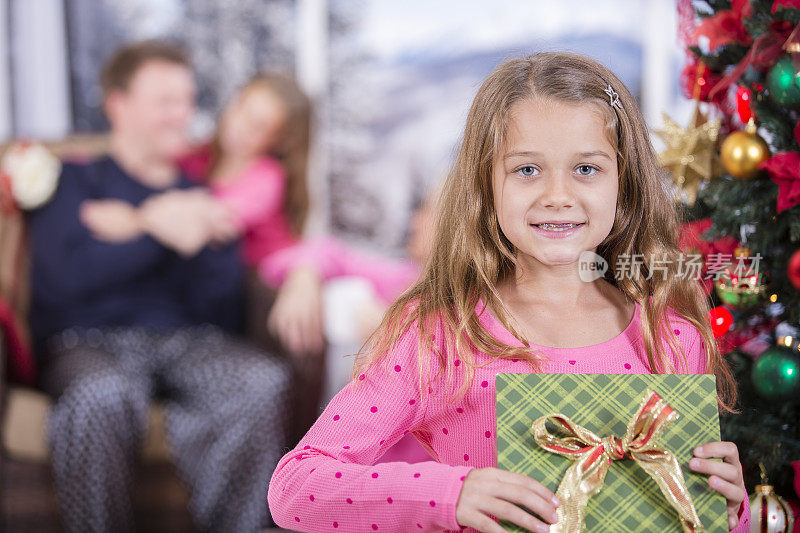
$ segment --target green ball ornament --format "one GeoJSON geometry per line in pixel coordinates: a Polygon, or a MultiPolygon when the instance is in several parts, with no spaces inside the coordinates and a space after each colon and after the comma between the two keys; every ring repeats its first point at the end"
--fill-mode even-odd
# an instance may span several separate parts
{"type": "Polygon", "coordinates": [[[784,107],[791,108],[800,108],[800,73],[794,66],[791,57],[787,55],[776,62],[770,70],[767,77],[766,84],[769,91],[770,98],[776,103],[784,107]]]}
{"type": "Polygon", "coordinates": [[[752,377],[753,383],[758,393],[765,398],[773,400],[785,400],[800,396],[800,353],[784,346],[776,346],[768,349],[762,353],[756,361],[752,369],[752,377]]]}

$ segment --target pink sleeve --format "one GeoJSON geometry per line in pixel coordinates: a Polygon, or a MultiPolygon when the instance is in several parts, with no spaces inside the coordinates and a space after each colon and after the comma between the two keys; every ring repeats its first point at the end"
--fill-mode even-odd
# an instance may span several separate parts
{"type": "Polygon", "coordinates": [[[412,285],[419,273],[418,268],[412,261],[398,259],[347,249],[340,259],[341,269],[346,275],[357,276],[364,278],[370,281],[374,287],[377,294],[386,302],[391,302],[412,285]]]}
{"type": "Polygon", "coordinates": [[[738,517],[739,521],[736,527],[730,531],[737,533],[750,533],[750,512],[749,497],[747,494],[745,498],[740,507],[738,517]]]}
{"type": "Polygon", "coordinates": [[[230,209],[233,214],[236,225],[242,231],[260,222],[282,207],[283,198],[285,189],[285,173],[277,161],[265,159],[260,161],[250,168],[236,181],[228,185],[215,190],[215,194],[220,201],[230,209]]]}
{"type": "Polygon", "coordinates": [[[265,258],[259,266],[259,273],[265,283],[274,287],[281,285],[292,269],[302,264],[315,268],[322,279],[326,281],[340,276],[359,276],[370,281],[380,297],[387,301],[391,301],[412,284],[418,273],[417,268],[411,261],[394,259],[356,250],[333,237],[323,237],[306,241],[292,247],[281,250],[265,258]]]}
{"type": "Polygon", "coordinates": [[[268,502],[274,520],[281,527],[302,531],[433,531],[459,529],[455,511],[463,480],[472,467],[447,465],[432,461],[411,464],[403,462],[373,463],[407,432],[417,430],[425,419],[427,404],[421,397],[416,376],[417,368],[418,332],[412,323],[412,329],[405,333],[384,362],[372,366],[355,382],[348,385],[334,397],[318,420],[293,450],[280,459],[269,485],[268,502]]]}
{"type": "Polygon", "coordinates": [[[302,265],[310,266],[316,270],[324,281],[335,277],[344,275],[340,258],[346,251],[344,246],[338,239],[331,237],[322,237],[302,241],[297,244],[278,251],[264,258],[259,265],[259,273],[262,280],[270,286],[275,287],[280,286],[293,268],[302,265]]]}

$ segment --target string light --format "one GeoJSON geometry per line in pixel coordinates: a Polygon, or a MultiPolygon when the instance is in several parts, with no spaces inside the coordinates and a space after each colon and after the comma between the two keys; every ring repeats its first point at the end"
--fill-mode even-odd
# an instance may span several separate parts
{"type": "Polygon", "coordinates": [[[777,339],[777,346],[784,346],[792,350],[800,352],[800,339],[795,338],[789,334],[785,336],[779,336],[777,339]]]}

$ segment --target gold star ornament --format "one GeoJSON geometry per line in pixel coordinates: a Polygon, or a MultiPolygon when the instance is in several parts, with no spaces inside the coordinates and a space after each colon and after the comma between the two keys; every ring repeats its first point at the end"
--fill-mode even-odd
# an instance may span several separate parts
{"type": "Polygon", "coordinates": [[[713,174],[714,162],[716,155],[716,143],[720,126],[720,119],[708,121],[706,116],[696,109],[691,125],[685,129],[663,112],[664,129],[654,131],[667,145],[666,150],[659,154],[659,161],[670,173],[681,194],[677,200],[684,200],[689,206],[694,205],[701,181],[709,182],[713,174]]]}

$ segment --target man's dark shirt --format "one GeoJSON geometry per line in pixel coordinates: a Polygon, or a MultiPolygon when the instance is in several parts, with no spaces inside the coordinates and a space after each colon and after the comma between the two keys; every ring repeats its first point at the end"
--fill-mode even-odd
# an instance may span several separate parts
{"type": "MultiPolygon", "coordinates": [[[[194,257],[187,259],[166,248],[147,235],[125,243],[107,243],[94,238],[78,218],[81,202],[92,199],[120,199],[137,206],[151,196],[167,190],[150,188],[132,178],[109,156],[84,165],[64,164],[57,191],[48,203],[28,215],[32,263],[31,283],[33,291],[31,321],[34,339],[39,343],[52,335],[72,326],[98,327],[113,326],[149,326],[168,328],[210,323],[235,331],[239,329],[241,314],[242,268],[236,243],[219,247],[207,247],[194,257]]],[[[188,188],[194,186],[182,176],[173,187],[188,188]]]]}

